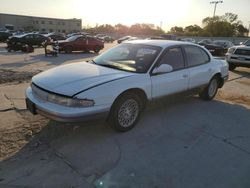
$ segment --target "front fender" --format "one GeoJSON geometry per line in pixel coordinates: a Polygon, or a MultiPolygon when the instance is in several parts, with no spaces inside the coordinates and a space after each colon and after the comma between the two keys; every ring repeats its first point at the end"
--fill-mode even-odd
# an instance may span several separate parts
{"type": "Polygon", "coordinates": [[[95,101],[95,105],[107,105],[107,104],[111,106],[115,100],[119,95],[127,90],[137,88],[143,90],[150,101],[151,97],[151,83],[150,76],[146,74],[140,74],[129,77],[128,77],[110,82],[100,85],[85,91],[75,96],[75,97],[85,99],[91,99],[95,101]]]}

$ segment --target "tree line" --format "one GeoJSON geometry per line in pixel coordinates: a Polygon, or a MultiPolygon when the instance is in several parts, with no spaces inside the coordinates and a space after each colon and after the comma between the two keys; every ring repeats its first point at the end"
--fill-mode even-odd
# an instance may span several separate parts
{"type": "Polygon", "coordinates": [[[238,20],[238,15],[231,13],[226,13],[225,15],[212,17],[207,17],[202,20],[202,27],[197,25],[191,25],[184,27],[175,26],[170,29],[170,31],[165,32],[162,28],[153,24],[148,24],[144,23],[140,24],[139,23],[131,25],[130,27],[122,24],[118,24],[114,26],[107,24],[105,24],[91,28],[83,29],[87,32],[93,34],[102,33],[107,34],[111,34],[115,33],[119,35],[125,35],[148,36],[159,36],[163,34],[172,34],[180,36],[195,36],[218,37],[231,37],[235,36],[242,37],[247,36],[249,32],[247,28],[243,26],[242,21],[238,20]]]}

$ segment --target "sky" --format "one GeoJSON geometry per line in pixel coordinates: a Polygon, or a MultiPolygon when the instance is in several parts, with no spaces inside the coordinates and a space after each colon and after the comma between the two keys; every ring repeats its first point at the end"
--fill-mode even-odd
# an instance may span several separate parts
{"type": "MultiPolygon", "coordinates": [[[[130,0],[123,1],[115,0],[61,0],[45,0],[41,1],[35,0],[0,0],[0,13],[18,14],[43,17],[64,18],[81,18],[83,27],[92,27],[97,25],[106,24],[114,25],[120,23],[129,26],[136,23],[145,23],[154,24],[157,26],[161,26],[167,32],[172,26],[179,26],[183,27],[195,24],[202,26],[202,19],[213,15],[214,8],[214,4],[210,4],[210,0],[130,0]]],[[[250,23],[250,0],[223,0],[223,3],[217,4],[216,15],[224,15],[227,11],[238,15],[238,19],[242,21],[244,26],[248,28],[250,23]]]]}

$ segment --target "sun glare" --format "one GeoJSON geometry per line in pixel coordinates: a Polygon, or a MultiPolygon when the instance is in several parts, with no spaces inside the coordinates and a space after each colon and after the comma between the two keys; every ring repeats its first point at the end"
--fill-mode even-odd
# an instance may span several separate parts
{"type": "Polygon", "coordinates": [[[98,1],[94,3],[88,2],[88,5],[85,1],[77,0],[72,10],[76,14],[83,19],[83,26],[87,22],[93,25],[98,24],[114,24],[121,23],[127,25],[131,25],[137,23],[150,23],[154,24],[158,26],[162,25],[164,27],[171,24],[171,25],[175,24],[178,25],[181,21],[187,17],[188,7],[188,1],[177,0],[173,1],[167,0],[158,0],[146,2],[147,1],[136,1],[128,0],[125,2],[121,3],[115,0],[98,1]]]}

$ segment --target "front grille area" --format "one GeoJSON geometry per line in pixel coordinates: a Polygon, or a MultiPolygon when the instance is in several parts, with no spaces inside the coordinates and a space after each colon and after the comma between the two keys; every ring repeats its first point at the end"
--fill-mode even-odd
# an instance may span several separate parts
{"type": "Polygon", "coordinates": [[[236,52],[235,50],[234,54],[241,55],[245,55],[250,56],[250,50],[242,49],[236,49],[236,52]]]}

